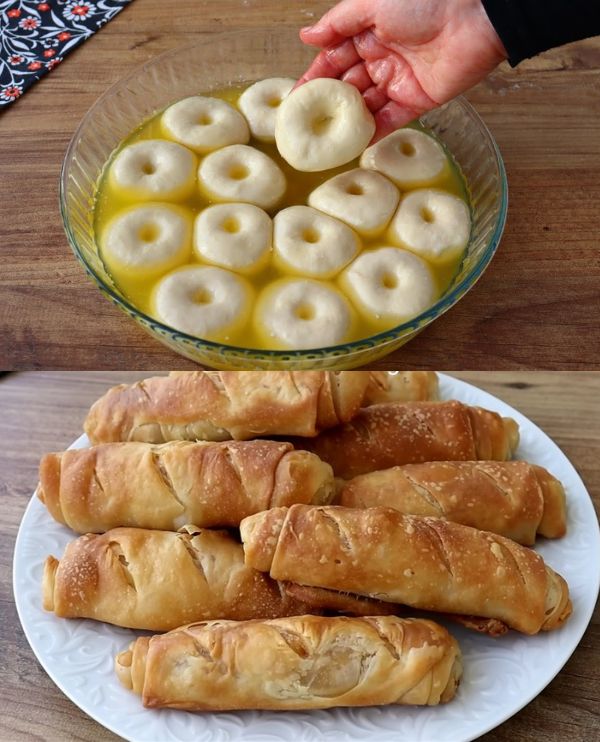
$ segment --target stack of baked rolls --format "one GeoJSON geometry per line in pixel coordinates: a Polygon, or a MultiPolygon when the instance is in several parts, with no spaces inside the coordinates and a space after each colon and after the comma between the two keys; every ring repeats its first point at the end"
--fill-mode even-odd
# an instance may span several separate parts
{"type": "Polygon", "coordinates": [[[69,544],[60,560],[49,555],[43,577],[43,606],[62,618],[86,618],[159,633],[138,638],[115,659],[120,682],[142,696],[144,706],[199,710],[300,709],[389,704],[437,704],[453,698],[461,675],[460,649],[449,631],[431,620],[436,614],[498,637],[510,628],[529,635],[558,628],[572,611],[566,582],[530,547],[538,535],[553,539],[565,534],[565,494],[560,482],[542,467],[511,459],[520,440],[516,423],[491,411],[453,401],[438,401],[437,376],[428,372],[197,372],[174,373],[111,389],[91,407],[84,426],[92,447],[47,454],[41,461],[38,495],[54,519],[82,535],[69,544]]]}

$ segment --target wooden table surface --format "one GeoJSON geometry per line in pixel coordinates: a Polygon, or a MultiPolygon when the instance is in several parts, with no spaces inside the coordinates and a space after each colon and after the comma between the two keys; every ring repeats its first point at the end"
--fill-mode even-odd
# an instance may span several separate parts
{"type": "MultiPolygon", "coordinates": [[[[87,407],[111,385],[140,378],[144,374],[129,372],[29,372],[0,377],[0,440],[0,495],[4,516],[0,530],[0,619],[3,629],[0,639],[0,654],[4,658],[0,694],[0,740],[14,742],[32,740],[86,740],[100,742],[117,739],[78,709],[60,692],[38,664],[22,632],[13,602],[11,573],[14,542],[21,517],[35,487],[39,458],[46,451],[62,449],[79,436],[87,407]]],[[[593,499],[597,512],[600,507],[600,408],[600,373],[471,372],[456,374],[503,399],[529,417],[556,441],[579,471],[593,499]]],[[[575,653],[555,680],[523,710],[500,727],[481,738],[486,742],[563,742],[591,742],[600,738],[600,612],[596,609],[592,622],[575,653]]]]}
{"type": "MultiPolygon", "coordinates": [[[[510,192],[509,216],[504,239],[490,268],[467,298],[394,356],[380,362],[379,367],[506,368],[591,368],[600,364],[600,135],[600,38],[555,50],[512,70],[505,64],[468,95],[496,137],[506,162],[510,192]]],[[[101,93],[135,67],[159,53],[221,30],[285,26],[296,29],[311,22],[333,3],[322,1],[285,3],[278,0],[136,0],[103,29],[66,58],[59,67],[30,90],[0,117],[0,317],[0,368],[150,369],[160,365],[192,366],[150,338],[102,297],[72,256],[61,226],[57,200],[59,170],[69,139],[82,116],[101,93]]]]}

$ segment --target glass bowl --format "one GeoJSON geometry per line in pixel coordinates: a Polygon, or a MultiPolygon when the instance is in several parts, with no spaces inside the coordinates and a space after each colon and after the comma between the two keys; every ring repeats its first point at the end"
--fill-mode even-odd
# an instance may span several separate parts
{"type": "Polygon", "coordinates": [[[472,287],[488,265],[498,245],[504,226],[507,207],[507,183],[501,155],[488,129],[467,101],[459,98],[423,116],[422,121],[445,144],[464,174],[471,197],[473,225],[470,241],[461,266],[450,286],[434,305],[410,321],[362,340],[314,350],[272,351],[240,348],[200,339],[172,329],[140,311],[120,292],[100,259],[93,231],[93,208],[95,189],[103,167],[119,143],[145,120],[178,99],[234,84],[275,76],[299,77],[316,52],[300,43],[296,29],[266,29],[212,34],[194,44],[164,53],[134,71],[107,91],[87,113],[73,137],[63,163],[60,186],[60,205],[65,231],[74,253],[105,296],[153,336],[173,350],[197,362],[214,368],[261,369],[347,369],[370,363],[400,347],[453,305],[472,287]]]}

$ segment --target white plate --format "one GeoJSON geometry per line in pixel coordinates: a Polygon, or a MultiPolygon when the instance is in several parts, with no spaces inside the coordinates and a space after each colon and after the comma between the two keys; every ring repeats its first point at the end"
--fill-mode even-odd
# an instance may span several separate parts
{"type": "MultiPolygon", "coordinates": [[[[564,539],[541,541],[537,549],[548,563],[568,580],[573,604],[573,615],[562,629],[530,637],[511,632],[498,640],[450,627],[460,642],[464,657],[464,674],[457,697],[446,705],[426,708],[388,707],[302,712],[191,713],[171,710],[145,710],[137,696],[121,687],[113,671],[113,657],[130,642],[136,632],[86,620],[64,620],[44,611],[41,606],[41,583],[44,559],[49,553],[59,557],[74,534],[52,520],[35,496],[24,513],[15,548],[13,581],[17,608],[24,631],[37,658],[58,687],[78,706],[105,727],[130,740],[158,742],[174,741],[275,740],[362,740],[422,742],[466,742],[494,728],[526,705],[553,679],[576,648],[591,618],[600,583],[600,535],[593,505],[577,472],[557,446],[536,426],[500,400],[464,382],[441,375],[441,396],[486,407],[516,419],[522,429],[518,457],[545,466],[564,482],[568,499],[568,533],[564,539]]],[[[84,435],[71,446],[77,448],[88,445],[84,435]]]]}

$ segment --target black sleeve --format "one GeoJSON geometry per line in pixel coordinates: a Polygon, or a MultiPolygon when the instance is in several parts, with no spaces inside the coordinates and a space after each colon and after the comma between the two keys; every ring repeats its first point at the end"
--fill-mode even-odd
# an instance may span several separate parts
{"type": "Polygon", "coordinates": [[[600,35],[600,0],[482,0],[486,13],[503,43],[508,54],[510,64],[514,66],[524,59],[538,54],[543,51],[580,39],[600,35]]]}

